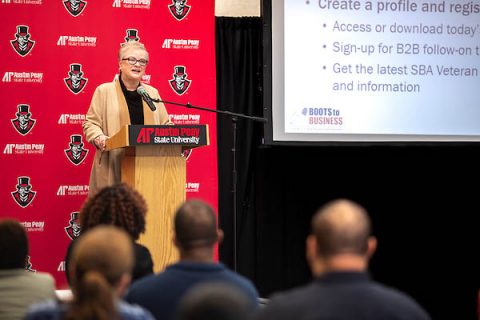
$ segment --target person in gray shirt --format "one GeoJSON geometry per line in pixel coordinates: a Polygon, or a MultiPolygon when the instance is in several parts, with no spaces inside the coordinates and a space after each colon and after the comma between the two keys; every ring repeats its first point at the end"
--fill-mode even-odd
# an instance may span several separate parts
{"type": "Polygon", "coordinates": [[[26,271],[26,264],[28,260],[29,248],[29,244],[26,231],[22,225],[17,221],[12,219],[2,219],[0,222],[0,319],[5,320],[18,320],[23,319],[28,308],[32,304],[48,299],[52,299],[56,297],[55,292],[55,283],[53,277],[47,273],[26,271]]]}

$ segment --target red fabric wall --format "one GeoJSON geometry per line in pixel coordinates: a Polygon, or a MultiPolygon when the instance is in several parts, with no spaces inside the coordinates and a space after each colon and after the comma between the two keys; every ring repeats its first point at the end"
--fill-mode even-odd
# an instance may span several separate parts
{"type": "MultiPolygon", "coordinates": [[[[178,14],[172,6],[175,0],[111,0],[107,1],[75,0],[73,6],[70,1],[22,0],[1,0],[0,7],[1,28],[0,33],[0,106],[0,143],[1,152],[0,217],[14,217],[25,225],[29,234],[31,270],[51,272],[61,289],[66,283],[63,268],[64,255],[72,234],[69,221],[76,215],[88,192],[88,179],[95,148],[84,140],[81,124],[95,89],[101,83],[112,81],[118,72],[117,54],[121,43],[136,35],[149,51],[150,61],[143,81],[156,87],[164,100],[212,108],[216,105],[215,96],[214,0],[186,0],[178,14]],[[67,156],[72,139],[71,135],[81,135],[85,157],[74,162],[67,156]],[[170,82],[177,66],[183,66],[188,84],[186,91],[175,90],[170,82]],[[79,69],[83,72],[79,87],[71,88],[69,71],[79,69]],[[16,192],[19,187],[24,187],[29,192],[21,200],[16,192]],[[29,115],[27,126],[21,126],[18,121],[29,115]]],[[[211,146],[194,149],[187,159],[187,198],[202,198],[217,208],[216,114],[165,104],[172,120],[175,124],[209,124],[211,146]]]]}

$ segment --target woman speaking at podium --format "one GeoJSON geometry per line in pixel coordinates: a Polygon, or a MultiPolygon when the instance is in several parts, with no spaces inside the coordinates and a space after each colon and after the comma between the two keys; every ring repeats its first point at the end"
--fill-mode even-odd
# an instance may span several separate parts
{"type": "Polygon", "coordinates": [[[154,99],[160,99],[158,90],[151,86],[141,83],[142,77],[145,73],[146,67],[149,61],[149,55],[144,45],[137,41],[129,41],[122,44],[118,56],[118,60],[120,72],[119,76],[112,82],[102,84],[97,87],[94,93],[86,116],[86,120],[83,124],[83,129],[86,140],[96,146],[96,153],[93,161],[90,179],[89,197],[104,187],[121,182],[120,163],[123,150],[117,149],[105,152],[105,144],[107,139],[115,134],[125,125],[136,124],[156,125],[171,124],[169,117],[163,103],[158,103],[155,107],[151,101],[147,102],[142,100],[142,94],[147,95],[154,99]]]}

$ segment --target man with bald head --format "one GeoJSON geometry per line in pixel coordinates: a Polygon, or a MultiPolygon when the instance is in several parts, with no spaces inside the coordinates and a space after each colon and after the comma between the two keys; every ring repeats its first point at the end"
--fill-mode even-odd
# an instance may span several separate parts
{"type": "Polygon", "coordinates": [[[126,297],[127,301],[141,305],[150,311],[157,319],[168,320],[173,319],[180,301],[187,292],[196,285],[209,282],[216,283],[226,283],[231,285],[247,298],[253,311],[258,307],[258,294],[256,289],[249,280],[229,270],[223,264],[214,262],[215,245],[223,239],[223,232],[217,228],[216,216],[214,210],[205,202],[198,200],[188,200],[177,209],[174,219],[174,231],[175,235],[173,241],[179,252],[180,261],[167,267],[164,272],[158,274],[145,277],[135,282],[130,289],[126,297]]]}
{"type": "Polygon", "coordinates": [[[306,286],[276,295],[262,311],[259,316],[259,320],[308,319],[325,319],[346,320],[370,319],[426,320],[430,318],[426,311],[409,296],[395,289],[387,287],[370,279],[367,269],[369,260],[377,247],[377,240],[371,234],[371,222],[365,209],[355,202],[344,199],[339,199],[330,202],[319,209],[312,219],[312,233],[306,240],[306,255],[315,280],[306,286]]]}

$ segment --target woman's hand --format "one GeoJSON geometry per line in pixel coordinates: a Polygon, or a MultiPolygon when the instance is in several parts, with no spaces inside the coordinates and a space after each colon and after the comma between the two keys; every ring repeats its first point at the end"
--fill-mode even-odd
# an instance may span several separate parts
{"type": "Polygon", "coordinates": [[[105,149],[106,141],[109,137],[105,135],[102,134],[98,136],[94,139],[94,143],[96,147],[96,148],[103,152],[105,149]]]}

